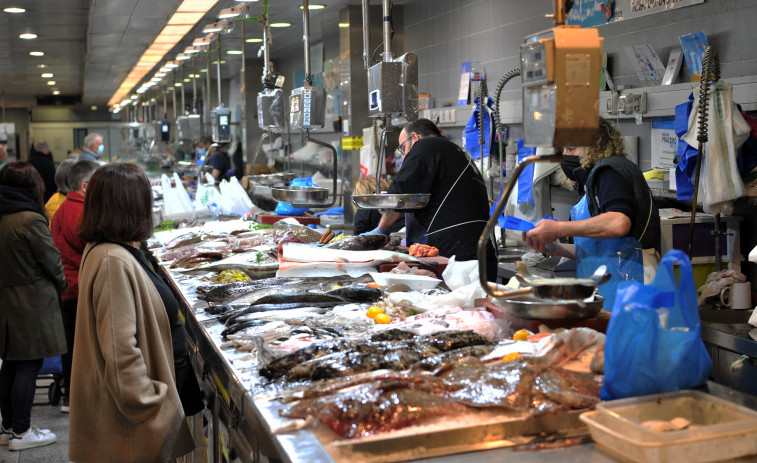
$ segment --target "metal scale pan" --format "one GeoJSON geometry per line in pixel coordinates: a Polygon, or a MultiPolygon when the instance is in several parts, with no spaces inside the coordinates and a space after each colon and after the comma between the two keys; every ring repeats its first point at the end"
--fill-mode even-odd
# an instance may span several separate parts
{"type": "Polygon", "coordinates": [[[249,176],[250,180],[253,184],[266,186],[285,185],[289,185],[296,176],[296,174],[292,173],[276,173],[272,174],[265,174],[255,175],[249,176]]]}
{"type": "Polygon", "coordinates": [[[360,208],[365,209],[396,210],[411,210],[420,209],[426,206],[430,199],[430,194],[376,194],[354,195],[352,197],[353,203],[360,208]]]}
{"type": "Polygon", "coordinates": [[[311,187],[300,187],[291,186],[282,188],[272,188],[271,192],[273,199],[290,205],[297,208],[322,207],[327,204],[329,193],[329,188],[311,187]]]}

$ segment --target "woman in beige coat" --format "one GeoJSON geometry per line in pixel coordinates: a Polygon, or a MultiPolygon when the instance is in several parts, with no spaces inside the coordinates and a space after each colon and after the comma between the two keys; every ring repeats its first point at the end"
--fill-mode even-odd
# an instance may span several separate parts
{"type": "Polygon", "coordinates": [[[70,402],[69,459],[75,462],[165,462],[190,452],[194,447],[177,392],[173,364],[173,351],[169,318],[160,294],[130,247],[136,250],[139,242],[152,235],[152,195],[149,182],[143,171],[135,165],[114,163],[101,167],[91,176],[81,221],[80,236],[89,243],[84,250],[79,279],[79,297],[72,374],[72,392],[70,402]]]}

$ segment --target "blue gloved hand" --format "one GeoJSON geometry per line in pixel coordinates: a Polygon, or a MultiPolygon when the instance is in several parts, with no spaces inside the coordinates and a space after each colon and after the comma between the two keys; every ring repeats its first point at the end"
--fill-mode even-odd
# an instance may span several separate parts
{"type": "Polygon", "coordinates": [[[380,234],[388,235],[389,233],[388,231],[382,230],[378,227],[375,228],[375,229],[362,233],[361,234],[361,235],[380,234]]]}

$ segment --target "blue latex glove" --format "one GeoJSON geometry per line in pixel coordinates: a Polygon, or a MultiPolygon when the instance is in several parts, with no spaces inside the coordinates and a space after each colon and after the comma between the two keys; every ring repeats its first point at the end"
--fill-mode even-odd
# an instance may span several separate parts
{"type": "Polygon", "coordinates": [[[382,230],[378,227],[375,228],[375,229],[362,233],[361,236],[366,235],[377,234],[381,234],[388,235],[389,233],[388,231],[382,230]]]}

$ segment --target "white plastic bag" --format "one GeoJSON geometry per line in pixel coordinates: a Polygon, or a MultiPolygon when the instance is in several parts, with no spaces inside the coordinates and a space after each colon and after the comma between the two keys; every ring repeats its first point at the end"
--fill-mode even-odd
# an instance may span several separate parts
{"type": "MultiPolygon", "coordinates": [[[[709,95],[708,116],[708,141],[703,144],[704,155],[701,169],[700,186],[704,211],[711,214],[731,215],[733,211],[733,200],[747,194],[736,163],[737,151],[749,136],[750,128],[732,101],[732,84],[721,81],[712,87],[709,95]]],[[[697,136],[698,128],[698,114],[699,102],[697,98],[694,103],[689,119],[688,131],[683,138],[690,146],[698,146],[697,136]]]]}
{"type": "Polygon", "coordinates": [[[190,218],[194,216],[195,210],[187,192],[184,188],[178,175],[174,173],[173,179],[175,183],[173,186],[170,178],[165,174],[162,175],[161,180],[163,191],[163,218],[166,220],[172,220],[190,218]]]}

